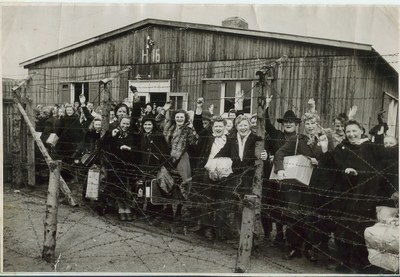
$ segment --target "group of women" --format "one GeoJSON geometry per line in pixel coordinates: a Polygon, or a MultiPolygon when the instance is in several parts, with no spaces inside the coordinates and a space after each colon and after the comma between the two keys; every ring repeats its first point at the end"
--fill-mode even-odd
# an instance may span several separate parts
{"type": "MultiPolygon", "coordinates": [[[[65,106],[65,115],[59,117],[57,112],[53,110],[53,116],[36,125],[42,128],[42,138],[45,142],[50,133],[56,133],[60,139],[52,149],[54,157],[62,159],[65,164],[64,174],[75,172],[71,168],[83,168],[85,173],[93,163],[99,164],[104,170],[101,206],[115,205],[120,221],[130,221],[134,219],[134,213],[143,212],[137,201],[142,181],[156,179],[163,186],[170,176],[174,181],[172,192],[159,185],[160,195],[171,202],[176,215],[186,209],[193,224],[189,230],[203,233],[209,239],[229,239],[237,237],[239,233],[244,196],[251,193],[256,159],[264,160],[264,176],[261,218],[266,238],[270,237],[273,222],[276,227],[275,244],[282,247],[287,243],[289,250],[284,256],[285,260],[304,256],[314,263],[317,259],[316,249],[324,253],[329,252],[328,242],[333,232],[339,255],[338,270],[363,269],[369,265],[363,234],[365,228],[374,224],[376,206],[388,201],[397,189],[397,168],[392,165],[398,163],[397,142],[385,145],[371,142],[366,136],[362,125],[345,114],[340,114],[334,119],[333,128],[321,128],[314,101],[310,101],[310,110],[299,119],[291,109],[276,121],[284,127],[279,131],[270,119],[269,106],[273,97],[266,97],[267,108],[265,112],[265,150],[255,154],[256,142],[263,140],[255,134],[258,118],[236,113],[225,118],[212,115],[213,110],[203,110],[204,99],[198,99],[195,111],[191,113],[183,110],[172,111],[169,102],[156,112],[141,113],[141,107],[136,96],[131,107],[121,103],[115,106],[108,130],[104,130],[100,116],[86,106],[84,96],[77,111],[70,105],[65,106]],[[309,158],[314,169],[308,186],[283,182],[286,176],[284,158],[296,155],[303,155],[309,158]],[[269,180],[269,174],[273,169],[280,180],[269,180]],[[90,162],[82,162],[81,157],[87,154],[92,154],[90,162]],[[300,124],[304,124],[304,131],[300,132],[300,124]]],[[[159,215],[166,206],[158,207],[149,205],[148,209],[159,215]]]]}
{"type": "MultiPolygon", "coordinates": [[[[282,225],[286,225],[286,238],[289,248],[283,259],[291,259],[302,257],[302,252],[309,261],[316,262],[318,258],[317,252],[332,255],[327,244],[333,232],[337,251],[337,264],[335,269],[341,272],[367,272],[371,268],[368,259],[368,254],[364,238],[364,230],[376,222],[376,206],[388,204],[398,191],[397,173],[393,170],[388,174],[388,168],[398,167],[398,153],[397,142],[388,145],[373,143],[369,140],[362,125],[353,119],[356,108],[352,108],[349,114],[350,119],[343,113],[334,118],[333,129],[320,127],[320,119],[315,110],[315,102],[311,100],[310,110],[298,119],[292,111],[286,112],[283,118],[277,120],[283,125],[283,132],[275,129],[267,116],[266,129],[270,142],[269,153],[273,155],[273,168],[279,179],[284,180],[286,176],[284,161],[285,156],[302,155],[308,157],[313,167],[311,178],[308,186],[271,180],[266,180],[264,197],[267,207],[264,211],[264,229],[268,235],[271,219],[276,222],[277,229],[276,244],[282,245],[283,231],[282,225]],[[304,132],[300,133],[295,130],[300,124],[304,123],[304,132]]],[[[393,137],[386,136],[382,141],[394,141],[393,137]]],[[[267,98],[267,103],[271,103],[271,98],[267,98]]]]}

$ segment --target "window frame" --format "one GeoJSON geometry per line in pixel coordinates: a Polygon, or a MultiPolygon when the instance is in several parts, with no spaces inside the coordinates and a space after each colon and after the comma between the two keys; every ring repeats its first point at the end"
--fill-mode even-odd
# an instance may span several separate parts
{"type": "MultiPolygon", "coordinates": [[[[219,81],[221,82],[220,89],[220,98],[221,96],[220,103],[220,109],[219,114],[224,117],[228,117],[228,112],[225,112],[225,99],[228,98],[234,98],[232,97],[225,97],[226,93],[226,83],[230,81],[234,81],[236,82],[235,86],[235,90],[241,89],[241,85],[240,84],[240,89],[237,85],[242,83],[240,82],[250,81],[251,83],[250,104],[250,112],[244,114],[250,117],[252,115],[253,107],[253,100],[254,88],[256,80],[257,79],[247,78],[238,78],[234,79],[228,78],[230,79],[205,79],[205,81],[219,81]]],[[[236,98],[235,96],[235,100],[236,102],[236,98]]]]}
{"type": "Polygon", "coordinates": [[[131,104],[133,101],[133,93],[131,92],[129,87],[133,85],[133,86],[137,87],[138,92],[138,96],[142,96],[146,97],[146,103],[150,103],[150,93],[166,93],[166,99],[169,99],[168,94],[170,93],[171,87],[171,80],[169,79],[152,79],[148,80],[128,80],[128,100],[131,104]],[[159,87],[156,85],[160,85],[159,87]]]}
{"type": "Polygon", "coordinates": [[[188,105],[188,92],[170,92],[168,93],[167,94],[167,99],[170,100],[171,100],[170,97],[176,97],[183,96],[182,107],[183,110],[187,111],[188,105]]]}

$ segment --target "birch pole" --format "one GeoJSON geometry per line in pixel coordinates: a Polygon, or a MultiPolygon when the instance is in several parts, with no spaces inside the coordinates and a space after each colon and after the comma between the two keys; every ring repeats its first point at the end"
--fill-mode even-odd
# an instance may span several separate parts
{"type": "Polygon", "coordinates": [[[255,214],[255,210],[254,206],[256,206],[257,196],[253,195],[245,195],[244,202],[243,213],[241,227],[240,238],[240,242],[237,257],[235,268],[235,273],[242,273],[246,272],[249,264],[252,247],[253,242],[254,226],[255,214]]]}
{"type": "MultiPolygon", "coordinates": [[[[257,118],[258,116],[257,125],[257,135],[263,140],[256,142],[255,152],[257,158],[259,157],[261,152],[263,152],[265,148],[265,117],[266,95],[271,95],[272,91],[272,85],[275,78],[275,71],[276,67],[287,60],[287,56],[282,56],[282,57],[263,67],[256,73],[259,77],[259,92],[258,99],[257,118]]],[[[260,243],[263,231],[261,224],[262,191],[264,170],[264,164],[262,160],[258,159],[255,162],[255,175],[253,179],[252,193],[256,196],[255,215],[254,227],[255,237],[254,242],[257,247],[260,243]]]]}
{"type": "Polygon", "coordinates": [[[42,259],[48,262],[53,262],[55,259],[56,237],[57,233],[57,226],[58,204],[59,189],[60,179],[60,169],[61,161],[52,161],[49,163],[50,173],[49,184],[48,189],[46,207],[46,212],[44,224],[44,241],[42,255],[42,259]]]}
{"type": "MultiPolygon", "coordinates": [[[[242,273],[247,270],[253,244],[259,246],[262,235],[261,217],[263,174],[263,161],[259,159],[255,160],[255,174],[253,180],[252,191],[253,195],[246,195],[245,200],[242,218],[241,234],[239,244],[237,261],[235,269],[235,272],[242,273]]],[[[257,122],[257,135],[261,137],[261,141],[256,142],[255,153],[256,157],[259,157],[265,148],[265,103],[266,93],[270,94],[270,90],[272,89],[272,82],[274,79],[274,70],[276,66],[285,61],[288,57],[284,56],[279,59],[263,67],[255,74],[259,76],[259,81],[258,85],[259,91],[258,97],[257,122]]]]}

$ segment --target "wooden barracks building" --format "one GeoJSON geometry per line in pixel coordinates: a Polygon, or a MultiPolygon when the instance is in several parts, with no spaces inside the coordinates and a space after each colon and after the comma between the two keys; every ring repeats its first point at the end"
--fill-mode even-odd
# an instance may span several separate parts
{"type": "Polygon", "coordinates": [[[367,130],[377,124],[377,113],[383,107],[388,113],[388,123],[391,127],[389,132],[397,135],[398,83],[398,72],[370,45],[327,39],[252,30],[248,30],[248,25],[242,18],[227,18],[220,26],[169,21],[154,19],[146,19],[119,29],[94,37],[21,63],[30,73],[37,72],[27,88],[33,100],[33,106],[77,101],[79,95],[83,90],[89,101],[98,106],[102,98],[98,82],[130,66],[131,70],[122,74],[111,82],[112,97],[114,101],[121,101],[129,96],[129,85],[138,87],[142,101],[163,105],[167,99],[173,100],[175,108],[194,109],[196,99],[201,96],[205,97],[207,105],[213,103],[218,114],[227,113],[232,107],[238,92],[243,91],[245,96],[244,105],[245,112],[251,114],[256,112],[257,106],[256,70],[286,54],[289,60],[277,67],[276,75],[271,88],[274,100],[271,106],[272,117],[280,117],[288,109],[292,109],[300,116],[305,109],[309,98],[314,98],[324,126],[327,127],[334,115],[347,111],[353,103],[359,107],[356,119],[362,122],[367,130]]]}

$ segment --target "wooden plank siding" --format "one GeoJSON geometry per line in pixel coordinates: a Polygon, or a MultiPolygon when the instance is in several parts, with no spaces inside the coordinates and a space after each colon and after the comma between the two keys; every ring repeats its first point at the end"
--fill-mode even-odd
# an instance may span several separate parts
{"type": "MultiPolygon", "coordinates": [[[[195,100],[203,94],[203,79],[208,78],[222,79],[227,78],[255,78],[255,72],[263,65],[283,55],[289,55],[288,61],[278,67],[278,73],[272,89],[274,99],[271,109],[272,120],[282,116],[287,109],[293,109],[299,117],[306,109],[308,98],[313,97],[316,101],[317,109],[321,114],[322,126],[329,126],[334,116],[341,112],[347,112],[352,103],[358,105],[359,109],[356,119],[360,120],[367,128],[371,121],[375,122],[377,111],[380,107],[382,90],[397,96],[398,76],[382,64],[382,58],[377,59],[377,53],[337,47],[250,36],[156,25],[148,25],[60,55],[29,66],[29,70],[40,72],[30,84],[35,104],[51,104],[60,102],[59,82],[71,82],[103,79],[128,66],[132,66],[132,70],[122,75],[111,83],[112,98],[119,102],[128,96],[128,80],[134,80],[139,73],[143,79],[171,79],[171,92],[189,92],[188,109],[195,109],[195,100]],[[149,52],[150,63],[142,63],[142,51],[146,51],[146,38],[148,34],[154,42],[154,49],[160,49],[160,63],[153,61],[149,52]]],[[[255,113],[256,93],[253,93],[253,111],[255,113]]]]}
{"type": "Polygon", "coordinates": [[[148,34],[154,41],[154,48],[160,49],[160,63],[179,62],[192,62],[224,60],[234,60],[260,58],[278,58],[284,54],[294,57],[345,55],[351,55],[353,50],[349,49],[301,43],[290,41],[281,41],[276,39],[241,36],[196,30],[185,29],[156,26],[157,27],[149,27],[131,32],[72,51],[62,54],[56,58],[51,58],[32,65],[28,68],[59,67],[71,67],[120,65],[142,64],[142,50],[146,50],[146,38],[148,34]]]}

